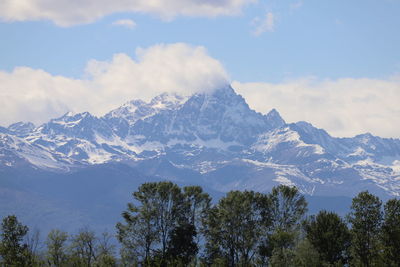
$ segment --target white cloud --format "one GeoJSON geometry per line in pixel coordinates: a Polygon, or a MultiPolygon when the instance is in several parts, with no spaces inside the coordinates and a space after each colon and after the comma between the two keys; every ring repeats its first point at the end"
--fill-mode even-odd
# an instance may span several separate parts
{"type": "Polygon", "coordinates": [[[367,132],[386,137],[400,137],[399,119],[400,115],[400,79],[394,77],[386,80],[359,78],[361,79],[345,78],[334,80],[320,80],[313,78],[308,78],[290,81],[277,84],[267,83],[246,83],[234,82],[233,86],[237,92],[243,95],[251,107],[261,112],[266,112],[275,107],[288,122],[294,122],[302,120],[310,122],[319,128],[323,128],[335,136],[350,136],[367,132]]]}
{"type": "Polygon", "coordinates": [[[212,17],[222,15],[231,15],[239,13],[244,6],[258,0],[159,0],[78,0],[0,0],[0,18],[5,21],[47,20],[51,20],[56,24],[60,26],[70,26],[85,23],[90,23],[110,14],[121,12],[136,12],[152,14],[168,20],[180,15],[185,16],[203,16],[212,17]]]}
{"type": "Polygon", "coordinates": [[[258,18],[258,17],[253,20],[252,23],[255,27],[253,33],[255,36],[259,36],[265,32],[273,32],[274,30],[275,21],[275,17],[273,13],[271,12],[267,12],[263,18],[258,18]]]}
{"type": "Polygon", "coordinates": [[[136,24],[133,20],[129,19],[123,19],[115,21],[112,24],[112,25],[117,26],[125,27],[129,29],[134,29],[136,26],[136,24]]]}
{"type": "MultiPolygon", "coordinates": [[[[31,121],[38,124],[71,110],[75,112],[89,111],[96,115],[101,115],[127,101],[137,98],[147,100],[163,92],[174,92],[186,95],[215,89],[229,83],[229,77],[220,62],[209,56],[205,48],[180,43],[167,45],[161,44],[144,49],[139,47],[134,58],[124,54],[117,54],[109,61],[92,60],[88,62],[83,80],[51,75],[44,71],[21,66],[10,72],[0,71],[0,125],[4,126],[17,121],[31,121]]],[[[265,113],[273,108],[277,108],[287,122],[294,122],[303,120],[325,129],[334,136],[350,136],[365,132],[387,137],[400,137],[399,119],[400,115],[400,76],[395,76],[387,79],[347,78],[332,80],[324,80],[313,78],[307,78],[277,83],[246,83],[234,82],[233,86],[237,92],[243,95],[250,106],[258,111],[265,113]]]]}
{"type": "Polygon", "coordinates": [[[127,101],[138,98],[147,100],[163,92],[174,92],[186,95],[207,90],[213,90],[228,83],[228,77],[222,65],[216,60],[207,55],[206,50],[202,47],[194,47],[182,43],[167,45],[158,45],[145,49],[139,48],[136,52],[136,60],[125,54],[115,54],[111,61],[101,61],[91,60],[87,65],[85,79],[75,79],[59,76],[54,76],[42,70],[37,70],[26,67],[19,67],[10,72],[0,71],[0,105],[2,109],[0,116],[0,124],[4,126],[17,121],[31,121],[37,124],[44,122],[51,118],[61,115],[70,110],[76,112],[89,111],[97,115],[101,115],[127,101]]]}

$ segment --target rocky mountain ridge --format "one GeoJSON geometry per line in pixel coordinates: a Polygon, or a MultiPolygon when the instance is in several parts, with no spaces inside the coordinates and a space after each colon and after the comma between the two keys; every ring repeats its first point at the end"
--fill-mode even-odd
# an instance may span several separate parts
{"type": "Polygon", "coordinates": [[[305,195],[352,196],[362,190],[368,190],[383,197],[400,196],[400,140],[363,134],[350,138],[336,138],[306,122],[286,123],[275,109],[264,115],[249,108],[245,100],[230,87],[230,85],[210,93],[200,93],[187,97],[171,94],[163,94],[146,103],[140,100],[130,101],[101,117],[94,116],[87,112],[75,114],[67,113],[37,127],[30,123],[16,123],[0,129],[0,169],[39,169],[46,172],[67,173],[109,163],[121,163],[136,169],[150,176],[192,183],[207,184],[215,191],[246,190],[268,191],[276,184],[296,185],[305,195]]]}

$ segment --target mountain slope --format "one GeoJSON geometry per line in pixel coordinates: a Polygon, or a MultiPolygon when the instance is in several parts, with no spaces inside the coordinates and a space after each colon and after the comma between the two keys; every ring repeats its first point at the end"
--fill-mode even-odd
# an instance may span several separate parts
{"type": "Polygon", "coordinates": [[[16,123],[7,128],[0,128],[0,168],[17,168],[27,166],[54,173],[69,173],[110,163],[119,163],[136,169],[153,177],[207,185],[214,190],[223,192],[234,189],[245,190],[269,191],[273,186],[281,183],[296,186],[307,195],[352,196],[362,190],[368,190],[384,198],[400,195],[400,140],[377,137],[367,133],[350,138],[336,138],[306,122],[286,123],[275,109],[264,115],[249,108],[245,100],[230,87],[226,86],[211,93],[202,93],[187,97],[171,94],[163,94],[146,103],[140,100],[133,100],[99,118],[87,112],[76,114],[68,113],[37,127],[29,123],[16,123]]]}

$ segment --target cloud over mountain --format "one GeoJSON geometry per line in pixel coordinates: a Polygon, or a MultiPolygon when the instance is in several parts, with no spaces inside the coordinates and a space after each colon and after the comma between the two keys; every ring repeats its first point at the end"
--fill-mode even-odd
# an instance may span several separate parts
{"type": "Polygon", "coordinates": [[[54,76],[42,70],[37,70],[27,67],[19,67],[10,72],[0,71],[0,103],[2,110],[0,117],[0,124],[7,124],[21,120],[40,123],[71,110],[76,112],[89,111],[99,115],[129,100],[136,98],[147,100],[163,92],[173,92],[186,95],[218,88],[228,83],[228,76],[221,63],[209,56],[203,47],[196,47],[181,43],[166,45],[157,45],[144,49],[139,47],[136,51],[136,59],[126,54],[117,54],[109,61],[103,61],[91,60],[87,65],[84,79],[76,79],[60,76],[54,76]]]}
{"type": "Polygon", "coordinates": [[[267,83],[262,82],[246,83],[234,82],[233,86],[240,94],[244,95],[249,104],[258,111],[265,112],[273,108],[278,108],[287,121],[293,121],[306,120],[321,128],[325,129],[335,136],[351,136],[361,133],[367,132],[386,137],[400,137],[400,131],[398,124],[400,116],[400,108],[398,102],[400,98],[400,80],[395,78],[384,79],[356,78],[344,78],[333,80],[329,79],[323,80],[315,78],[304,78],[278,83],[267,83]]]}
{"type": "MultiPolygon", "coordinates": [[[[209,56],[205,48],[200,46],[193,46],[183,43],[161,44],[146,48],[137,48],[134,57],[126,54],[115,54],[110,61],[90,60],[87,65],[82,79],[74,79],[62,76],[55,76],[45,71],[26,67],[19,67],[10,72],[0,71],[0,103],[3,112],[0,113],[0,125],[6,125],[18,121],[31,121],[37,124],[70,111],[78,112],[89,111],[98,116],[132,99],[151,100],[151,98],[164,92],[172,92],[184,95],[189,95],[199,92],[212,91],[229,83],[229,77],[221,62],[209,56]]],[[[400,80],[394,77],[386,79],[354,78],[329,79],[305,78],[277,83],[257,82],[234,82],[233,86],[248,102],[252,108],[260,112],[266,112],[276,107],[289,122],[306,120],[321,128],[326,129],[335,136],[352,136],[360,133],[367,132],[386,137],[400,137],[400,130],[397,123],[400,116],[398,101],[400,97],[400,80]]]]}

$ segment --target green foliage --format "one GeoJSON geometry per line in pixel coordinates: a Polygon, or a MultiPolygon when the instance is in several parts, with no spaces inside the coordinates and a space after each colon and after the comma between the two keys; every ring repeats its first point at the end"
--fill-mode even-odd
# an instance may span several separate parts
{"type": "Polygon", "coordinates": [[[1,236],[0,251],[0,255],[2,259],[2,265],[7,266],[25,266],[27,263],[27,258],[29,258],[29,253],[27,244],[23,244],[22,242],[29,229],[27,226],[21,224],[17,219],[15,215],[11,215],[4,218],[1,225],[1,231],[0,238],[1,236]]]}
{"type": "Polygon", "coordinates": [[[400,199],[391,199],[385,204],[384,209],[384,222],[382,228],[382,238],[384,249],[384,257],[386,266],[398,266],[400,262],[400,199]]]}
{"type": "Polygon", "coordinates": [[[259,248],[261,257],[265,259],[261,260],[265,263],[267,258],[270,258],[270,264],[274,264],[280,266],[279,264],[289,264],[293,259],[293,250],[296,245],[300,235],[301,223],[307,211],[307,203],[303,195],[301,195],[297,188],[283,185],[278,186],[273,188],[271,193],[269,196],[270,208],[269,212],[271,225],[267,234],[267,238],[259,248]],[[283,257],[284,261],[280,262],[279,257],[283,257]]]}
{"type": "Polygon", "coordinates": [[[117,266],[117,261],[115,257],[115,246],[111,244],[111,235],[105,232],[98,238],[95,233],[87,228],[83,228],[75,235],[73,235],[69,238],[67,233],[56,229],[49,232],[46,242],[47,248],[46,256],[48,265],[51,266],[75,266],[80,267],[85,266],[108,267],[117,266]]]}
{"type": "MultiPolygon", "coordinates": [[[[202,193],[193,188],[187,188],[185,195],[177,185],[170,182],[160,182],[156,183],[146,183],[140,186],[137,192],[133,192],[133,197],[139,204],[128,203],[128,210],[123,213],[125,224],[117,223],[118,239],[123,246],[123,251],[126,259],[146,265],[153,264],[153,259],[157,259],[162,264],[166,264],[169,245],[174,244],[170,240],[174,235],[176,228],[190,223],[189,214],[191,218],[197,218],[198,197],[202,193]],[[189,198],[193,203],[188,201],[189,198]]],[[[190,242],[185,246],[191,246],[193,242],[186,237],[185,241],[190,242]]]]}
{"type": "Polygon", "coordinates": [[[26,265],[31,266],[43,266],[45,261],[44,262],[44,258],[39,255],[38,251],[40,240],[39,241],[40,233],[38,229],[34,229],[33,231],[28,231],[24,239],[25,246],[26,248],[24,251],[24,256],[26,264],[26,265]]]}
{"type": "Polygon", "coordinates": [[[99,255],[96,261],[95,266],[98,267],[113,267],[117,266],[117,262],[114,256],[112,255],[106,254],[102,254],[100,255],[99,255]]]}
{"type": "Polygon", "coordinates": [[[182,193],[180,189],[177,185],[170,182],[162,182],[156,184],[156,193],[153,204],[157,210],[156,217],[156,222],[157,228],[160,238],[161,243],[161,247],[160,251],[161,253],[162,259],[165,259],[166,255],[168,240],[172,232],[177,224],[183,223],[185,218],[184,216],[186,211],[185,208],[187,208],[184,204],[183,197],[182,193]]]}
{"type": "Polygon", "coordinates": [[[198,251],[198,246],[194,240],[194,239],[197,234],[195,228],[193,224],[187,223],[189,224],[183,224],[176,227],[170,234],[167,252],[167,257],[169,262],[177,261],[185,266],[189,264],[196,255],[198,251]]]}
{"type": "Polygon", "coordinates": [[[293,249],[285,248],[277,248],[273,250],[272,255],[270,261],[270,266],[273,267],[286,267],[295,266],[295,255],[293,249]]]}
{"type": "Polygon", "coordinates": [[[323,266],[317,251],[307,239],[303,239],[295,247],[291,248],[283,247],[279,247],[273,250],[272,255],[270,261],[270,266],[273,267],[318,267],[323,266]]]}
{"type": "Polygon", "coordinates": [[[157,232],[157,228],[155,216],[156,210],[148,204],[145,201],[143,207],[137,207],[130,203],[128,205],[128,210],[122,214],[127,224],[117,223],[117,237],[122,246],[121,254],[123,255],[124,262],[133,264],[139,262],[144,264],[149,261],[152,255],[153,249],[156,243],[159,239],[157,232]]]}
{"type": "Polygon", "coordinates": [[[187,213],[185,216],[189,224],[193,225],[195,230],[197,234],[197,238],[196,243],[198,244],[202,233],[204,229],[203,223],[207,216],[211,206],[211,199],[209,194],[205,193],[200,186],[187,186],[183,188],[184,203],[187,207],[186,208],[187,213]]]}
{"type": "Polygon", "coordinates": [[[90,267],[96,258],[95,249],[96,251],[96,238],[94,232],[87,229],[81,229],[78,234],[72,237],[71,241],[70,250],[71,256],[70,256],[74,266],[85,266],[90,267]]]}
{"type": "Polygon", "coordinates": [[[111,245],[111,240],[112,236],[108,233],[107,232],[103,232],[100,238],[97,238],[96,255],[96,263],[95,265],[99,267],[108,267],[106,266],[112,267],[117,265],[115,255],[115,245],[111,245]]]}
{"type": "Polygon", "coordinates": [[[50,231],[47,237],[46,243],[47,247],[47,260],[50,266],[65,266],[67,259],[66,243],[68,239],[68,234],[65,232],[61,231],[57,229],[53,229],[55,230],[50,231]]]}
{"type": "Polygon", "coordinates": [[[294,266],[303,267],[318,267],[322,265],[319,254],[315,247],[310,243],[308,239],[304,239],[299,242],[294,251],[294,266]]]}
{"type": "Polygon", "coordinates": [[[272,208],[273,228],[282,230],[287,231],[291,231],[295,229],[300,227],[300,222],[304,217],[307,211],[307,203],[304,196],[294,187],[291,187],[283,185],[278,186],[273,188],[270,196],[272,204],[272,208]]]}
{"type": "Polygon", "coordinates": [[[211,205],[211,199],[209,194],[205,193],[200,186],[187,186],[183,188],[183,192],[184,200],[185,204],[189,206],[188,211],[188,219],[190,224],[194,225],[197,230],[202,227],[200,225],[211,205]]]}
{"type": "Polygon", "coordinates": [[[305,227],[306,233],[306,237],[319,253],[322,260],[330,264],[341,263],[346,263],[348,259],[348,251],[350,243],[350,233],[345,223],[336,213],[324,211],[320,211],[317,216],[312,217],[305,227]]]}
{"type": "Polygon", "coordinates": [[[307,202],[296,188],[285,186],[274,187],[270,194],[264,194],[251,191],[230,191],[213,206],[210,196],[198,186],[189,186],[182,189],[170,182],[144,183],[133,195],[135,202],[128,204],[128,209],[122,214],[125,221],[117,224],[117,237],[121,244],[120,257],[115,257],[115,247],[111,241],[112,236],[106,232],[97,237],[93,231],[86,228],[71,236],[59,230],[52,230],[46,238],[46,251],[39,251],[39,231],[28,232],[28,227],[23,225],[12,215],[4,218],[1,226],[0,265],[10,267],[69,266],[88,267],[144,266],[167,267],[223,266],[234,267],[268,266],[303,267],[376,266],[399,266],[400,258],[400,199],[391,199],[384,205],[384,214],[381,210],[382,202],[375,196],[363,191],[353,199],[351,210],[347,217],[350,227],[334,212],[322,211],[306,220],[307,202]]]}
{"type": "Polygon", "coordinates": [[[204,223],[204,234],[206,239],[205,248],[205,254],[202,259],[202,263],[207,266],[211,265],[219,259],[220,260],[224,259],[224,261],[226,260],[223,256],[220,247],[220,220],[217,207],[212,207],[208,212],[208,216],[204,220],[203,225],[204,223]]]}
{"type": "Polygon", "coordinates": [[[231,191],[225,197],[221,199],[216,207],[210,211],[206,222],[207,228],[206,232],[207,244],[208,261],[212,261],[213,259],[222,257],[226,258],[229,266],[235,266],[235,264],[240,264],[246,266],[253,262],[254,258],[263,239],[266,234],[269,223],[265,216],[268,212],[269,206],[265,206],[267,196],[251,191],[231,191]]]}
{"type": "Polygon", "coordinates": [[[269,245],[272,249],[272,250],[279,249],[292,249],[295,245],[295,240],[297,239],[299,232],[293,231],[287,231],[280,229],[276,229],[273,233],[269,234],[269,239],[268,237],[269,245]]]}
{"type": "Polygon", "coordinates": [[[352,227],[351,231],[352,239],[351,250],[353,259],[352,262],[354,265],[369,266],[380,266],[380,248],[379,237],[382,220],[382,214],[381,207],[382,203],[379,198],[366,191],[360,193],[352,200],[351,211],[348,216],[348,220],[352,227]]]}

